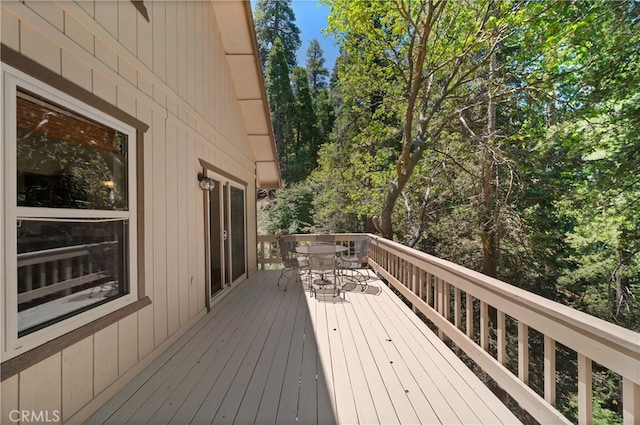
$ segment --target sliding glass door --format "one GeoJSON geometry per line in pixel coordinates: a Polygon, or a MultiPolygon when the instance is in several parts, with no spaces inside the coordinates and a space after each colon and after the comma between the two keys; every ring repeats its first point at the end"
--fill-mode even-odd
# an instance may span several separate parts
{"type": "Polygon", "coordinates": [[[244,186],[229,179],[209,171],[208,176],[214,180],[215,186],[214,190],[208,193],[208,217],[209,271],[209,297],[213,298],[228,286],[244,278],[247,272],[246,233],[246,191],[244,186]]]}

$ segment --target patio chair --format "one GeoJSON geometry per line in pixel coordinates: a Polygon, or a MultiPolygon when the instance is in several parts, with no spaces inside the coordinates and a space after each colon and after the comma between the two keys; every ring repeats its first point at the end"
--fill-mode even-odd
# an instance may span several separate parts
{"type": "Polygon", "coordinates": [[[339,258],[339,265],[340,273],[344,276],[347,271],[351,271],[351,278],[356,279],[361,286],[364,293],[368,287],[368,273],[366,276],[362,269],[367,266],[370,246],[371,241],[369,237],[364,236],[360,236],[356,241],[354,248],[354,255],[344,255],[339,258]],[[358,277],[356,278],[356,273],[358,277]]]}
{"type": "Polygon", "coordinates": [[[338,273],[337,272],[337,259],[335,250],[331,251],[322,250],[321,252],[314,252],[313,246],[326,246],[326,243],[319,243],[311,245],[308,259],[309,263],[309,287],[312,297],[315,295],[317,299],[317,292],[314,285],[321,286],[333,285],[333,296],[339,296],[340,290],[337,284],[338,273]],[[334,280],[329,280],[325,277],[332,274],[334,280]],[[314,275],[318,275],[321,277],[314,280],[314,275]]]}
{"type": "Polygon", "coordinates": [[[300,275],[300,270],[307,267],[307,259],[303,257],[299,257],[295,249],[297,245],[296,237],[292,236],[282,236],[278,238],[278,243],[281,257],[284,267],[281,272],[278,282],[278,287],[282,279],[286,274],[290,274],[284,286],[284,291],[286,291],[288,283],[291,277],[298,278],[300,275]]]}

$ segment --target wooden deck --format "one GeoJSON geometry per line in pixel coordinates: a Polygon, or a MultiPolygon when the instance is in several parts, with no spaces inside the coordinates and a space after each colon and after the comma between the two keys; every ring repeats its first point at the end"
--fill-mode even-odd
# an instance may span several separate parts
{"type": "Polygon", "coordinates": [[[329,297],[310,298],[302,285],[291,281],[286,292],[276,285],[279,271],[260,271],[243,283],[224,299],[203,319],[89,419],[90,424],[140,424],[147,423],[200,424],[295,424],[327,423],[348,424],[455,424],[478,424],[519,423],[517,419],[421,321],[379,280],[372,281],[367,292],[352,291],[346,293],[346,299],[329,297]]]}

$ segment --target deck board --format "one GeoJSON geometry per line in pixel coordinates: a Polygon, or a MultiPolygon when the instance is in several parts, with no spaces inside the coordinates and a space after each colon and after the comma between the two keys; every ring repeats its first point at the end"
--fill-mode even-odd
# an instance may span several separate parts
{"type": "Polygon", "coordinates": [[[399,317],[394,315],[395,308],[389,308],[386,296],[377,302],[386,308],[380,308],[377,313],[380,318],[380,324],[386,331],[398,351],[397,355],[401,357],[411,373],[414,380],[422,384],[420,390],[438,419],[429,418],[432,422],[451,423],[479,423],[479,420],[472,410],[467,408],[464,400],[460,398],[454,385],[443,375],[438,359],[439,354],[432,345],[422,346],[414,337],[411,329],[406,327],[399,317]]]}
{"type": "Polygon", "coordinates": [[[460,423],[519,423],[516,419],[431,330],[379,280],[373,281],[367,293],[353,291],[338,299],[319,292],[318,298],[311,298],[301,283],[290,281],[287,292],[276,285],[280,271],[257,272],[215,306],[211,313],[199,322],[89,419],[90,424],[133,424],[144,423],[201,424],[302,424],[337,423],[341,424],[460,423]]]}

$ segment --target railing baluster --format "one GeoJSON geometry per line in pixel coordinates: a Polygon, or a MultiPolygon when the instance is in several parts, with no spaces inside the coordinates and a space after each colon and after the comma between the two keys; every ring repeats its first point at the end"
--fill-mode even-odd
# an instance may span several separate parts
{"type": "Polygon", "coordinates": [[[461,329],[461,291],[458,287],[454,287],[454,319],[455,325],[457,329],[461,329]]]}
{"type": "Polygon", "coordinates": [[[45,286],[47,281],[47,263],[38,263],[38,277],[37,288],[40,288],[45,286]]]}
{"type": "MultiPolygon", "coordinates": [[[[441,279],[442,295],[442,304],[441,308],[443,317],[450,323],[451,300],[450,293],[450,285],[446,280],[441,279]]],[[[451,340],[444,332],[440,337],[443,341],[448,342],[451,340]]]]}
{"type": "Polygon", "coordinates": [[[425,273],[423,270],[419,269],[418,278],[418,294],[417,294],[421,300],[424,300],[424,295],[425,273]]]}
{"type": "MultiPolygon", "coordinates": [[[[63,281],[70,280],[72,277],[72,265],[71,260],[72,259],[68,258],[61,261],[62,265],[63,281]]],[[[72,288],[70,288],[64,291],[65,295],[70,295],[72,292],[72,288]]]]}
{"type": "Polygon", "coordinates": [[[496,324],[497,331],[497,358],[498,362],[502,364],[506,364],[506,328],[505,315],[503,311],[497,310],[497,326],[496,324]]]}
{"type": "Polygon", "coordinates": [[[466,293],[466,334],[468,338],[473,339],[474,320],[473,319],[474,312],[473,303],[473,299],[470,293],[466,293]]]}
{"type": "Polygon", "coordinates": [[[443,317],[448,321],[450,320],[451,301],[450,298],[450,284],[446,281],[441,279],[442,291],[442,307],[441,305],[443,317]]]}
{"type": "Polygon", "coordinates": [[[410,264],[410,276],[409,287],[412,293],[415,294],[417,293],[417,277],[416,266],[410,264]]]}
{"type": "MultiPolygon", "coordinates": [[[[433,277],[434,284],[434,308],[441,317],[443,314],[442,308],[443,302],[443,294],[441,282],[441,279],[435,276],[433,277]]],[[[444,336],[444,332],[438,327],[438,337],[442,340],[444,336]]]]}
{"type": "Polygon", "coordinates": [[[640,385],[636,384],[627,378],[623,378],[622,393],[623,391],[623,425],[634,425],[640,422],[640,385]]]}
{"type": "MultiPolygon", "coordinates": [[[[440,316],[444,316],[443,310],[444,298],[443,284],[442,280],[438,277],[434,277],[433,281],[435,288],[435,292],[434,301],[436,310],[440,316]]],[[[438,338],[443,339],[444,337],[444,333],[442,329],[438,328],[438,338]]]]}
{"type": "MultiPolygon", "coordinates": [[[[419,285],[420,277],[422,273],[423,272],[416,267],[418,266],[412,266],[413,270],[411,284],[411,289],[412,293],[419,296],[419,285]]],[[[417,313],[419,311],[417,307],[414,304],[413,309],[414,313],[417,313]]]]}
{"type": "Polygon", "coordinates": [[[489,327],[488,323],[489,319],[488,308],[488,304],[482,300],[480,303],[480,345],[484,351],[489,351],[489,327]]]}
{"type": "Polygon", "coordinates": [[[529,381],[529,355],[528,332],[528,326],[519,320],[518,325],[518,378],[527,385],[529,381]]]}
{"type": "Polygon", "coordinates": [[[592,425],[592,418],[592,361],[584,355],[578,352],[578,423],[581,425],[592,425]]]}
{"type": "Polygon", "coordinates": [[[51,284],[56,283],[59,281],[59,261],[53,261],[48,264],[51,264],[51,279],[47,283],[51,284]]]}
{"type": "Polygon", "coordinates": [[[29,292],[29,291],[33,290],[33,266],[29,265],[25,267],[25,292],[29,292]]]}
{"type": "Polygon", "coordinates": [[[435,299],[432,303],[432,296],[434,299],[433,295],[432,280],[432,276],[429,272],[426,275],[425,290],[426,288],[426,303],[430,306],[434,307],[435,309],[435,299]]]}
{"type": "Polygon", "coordinates": [[[404,259],[400,259],[400,267],[399,280],[403,286],[408,287],[408,264],[404,259]]]}
{"type": "Polygon", "coordinates": [[[556,406],[556,341],[545,334],[544,339],[544,399],[554,407],[556,406]]]}

